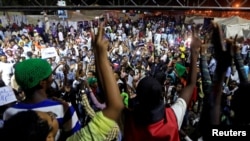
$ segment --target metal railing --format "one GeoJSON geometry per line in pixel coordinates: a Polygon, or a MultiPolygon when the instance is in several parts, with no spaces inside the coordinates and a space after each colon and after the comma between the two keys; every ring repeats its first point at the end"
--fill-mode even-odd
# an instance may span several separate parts
{"type": "MultiPolygon", "coordinates": [[[[3,3],[5,1],[1,0],[0,11],[6,10],[19,11],[30,11],[53,10],[78,10],[76,9],[83,10],[81,9],[90,10],[122,10],[120,9],[127,10],[203,10],[226,11],[250,11],[250,0],[243,0],[239,1],[233,0],[67,0],[67,6],[57,6],[57,0],[44,0],[40,1],[34,0],[30,0],[30,2],[19,1],[15,0],[20,4],[24,5],[13,5],[13,2],[9,2],[3,3]],[[77,1],[77,6],[76,4],[77,1]]],[[[9,0],[12,1],[14,0],[9,0]]]]}

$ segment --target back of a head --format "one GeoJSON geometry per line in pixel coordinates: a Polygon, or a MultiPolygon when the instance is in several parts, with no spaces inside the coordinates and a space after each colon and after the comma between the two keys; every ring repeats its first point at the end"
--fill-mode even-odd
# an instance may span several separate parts
{"type": "Polygon", "coordinates": [[[158,80],[161,85],[165,85],[164,84],[166,77],[165,73],[163,72],[158,72],[157,74],[156,72],[155,79],[158,80]]]}
{"type": "Polygon", "coordinates": [[[148,77],[148,76],[141,79],[136,89],[136,94],[137,94],[136,98],[137,102],[134,108],[133,115],[134,119],[136,124],[143,126],[146,126],[152,123],[154,123],[160,120],[164,117],[165,112],[164,111],[165,108],[163,100],[162,91],[162,87],[158,80],[152,77],[148,77]]]}
{"type": "Polygon", "coordinates": [[[40,81],[41,81],[49,77],[52,73],[51,65],[45,60],[43,59],[31,58],[33,59],[28,59],[24,61],[20,62],[15,65],[15,78],[17,83],[23,90],[27,90],[32,88],[38,85],[40,81]]]}
{"type": "Polygon", "coordinates": [[[4,127],[0,129],[0,136],[1,140],[4,139],[6,139],[6,141],[14,141],[18,140],[23,141],[46,141],[46,139],[50,131],[50,128],[47,122],[48,121],[41,120],[35,111],[22,111],[24,112],[20,112],[10,118],[9,120],[5,121],[4,126],[4,127]]]}
{"type": "Polygon", "coordinates": [[[139,106],[143,106],[146,109],[152,109],[159,105],[163,100],[162,90],[162,86],[159,82],[159,81],[152,77],[147,76],[140,80],[136,89],[136,95],[137,93],[136,99],[138,100],[139,106]]]}

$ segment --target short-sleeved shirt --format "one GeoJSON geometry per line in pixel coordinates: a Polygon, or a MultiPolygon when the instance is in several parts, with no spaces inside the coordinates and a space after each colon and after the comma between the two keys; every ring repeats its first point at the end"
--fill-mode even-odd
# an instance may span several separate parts
{"type": "Polygon", "coordinates": [[[83,128],[73,135],[69,137],[68,137],[67,141],[91,141],[89,140],[101,141],[105,140],[110,132],[117,124],[115,121],[108,118],[104,116],[102,112],[100,111],[101,112],[97,112],[93,119],[83,128]]]}

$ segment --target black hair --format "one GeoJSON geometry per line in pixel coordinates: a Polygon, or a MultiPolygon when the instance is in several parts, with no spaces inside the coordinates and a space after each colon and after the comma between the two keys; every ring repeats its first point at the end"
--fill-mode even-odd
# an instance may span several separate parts
{"type": "Polygon", "coordinates": [[[158,72],[157,74],[156,72],[155,79],[162,85],[164,85],[165,79],[166,81],[166,76],[164,72],[158,72]]]}
{"type": "Polygon", "coordinates": [[[162,86],[158,80],[152,77],[148,76],[144,78],[138,83],[138,85],[136,89],[136,95],[137,93],[136,99],[137,99],[140,106],[144,107],[144,109],[148,109],[149,110],[153,109],[159,105],[163,100],[162,90],[162,86]]]}
{"type": "Polygon", "coordinates": [[[2,87],[6,86],[6,85],[2,79],[0,79],[0,87],[2,87]]]}
{"type": "Polygon", "coordinates": [[[92,70],[87,71],[91,73],[92,73],[93,76],[96,76],[96,72],[92,70]]]}
{"type": "Polygon", "coordinates": [[[161,83],[160,85],[159,81],[152,77],[148,77],[148,76],[140,80],[140,81],[136,89],[136,95],[137,93],[136,100],[136,104],[133,108],[133,116],[136,124],[144,126],[154,123],[164,118],[165,112],[165,107],[163,99],[162,88],[161,83]]]}
{"type": "Polygon", "coordinates": [[[46,120],[42,120],[35,111],[29,110],[27,111],[23,111],[16,114],[6,121],[5,122],[3,128],[0,129],[0,136],[1,140],[12,141],[20,140],[21,141],[46,141],[46,139],[51,129],[47,121],[46,120]]]}
{"type": "Polygon", "coordinates": [[[33,54],[31,51],[28,51],[27,54],[27,56],[31,58],[33,54]]]}

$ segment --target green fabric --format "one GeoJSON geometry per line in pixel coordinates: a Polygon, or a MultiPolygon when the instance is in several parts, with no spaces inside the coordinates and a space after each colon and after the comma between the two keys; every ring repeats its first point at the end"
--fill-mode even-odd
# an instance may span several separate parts
{"type": "Polygon", "coordinates": [[[123,98],[123,103],[124,103],[126,107],[128,107],[128,103],[129,97],[127,93],[123,92],[122,91],[121,95],[123,98]]]}
{"type": "Polygon", "coordinates": [[[69,137],[68,137],[67,141],[91,141],[93,136],[93,140],[96,141],[102,141],[106,139],[108,134],[113,128],[113,127],[117,126],[117,123],[115,121],[108,118],[104,116],[102,112],[97,112],[95,116],[86,126],[76,133],[69,137]],[[91,136],[92,133],[92,138],[91,136]]]}
{"type": "Polygon", "coordinates": [[[91,86],[92,85],[97,82],[97,79],[94,77],[90,77],[92,78],[88,78],[88,80],[87,80],[89,85],[91,86]]]}
{"type": "Polygon", "coordinates": [[[178,76],[181,77],[183,76],[186,71],[186,67],[180,64],[181,63],[176,63],[175,65],[175,69],[178,76]]]}
{"type": "Polygon", "coordinates": [[[16,64],[15,69],[15,77],[17,84],[23,88],[24,89],[31,88],[39,84],[40,81],[45,79],[49,77],[52,73],[51,65],[45,60],[41,59],[28,59],[16,64]]]}

